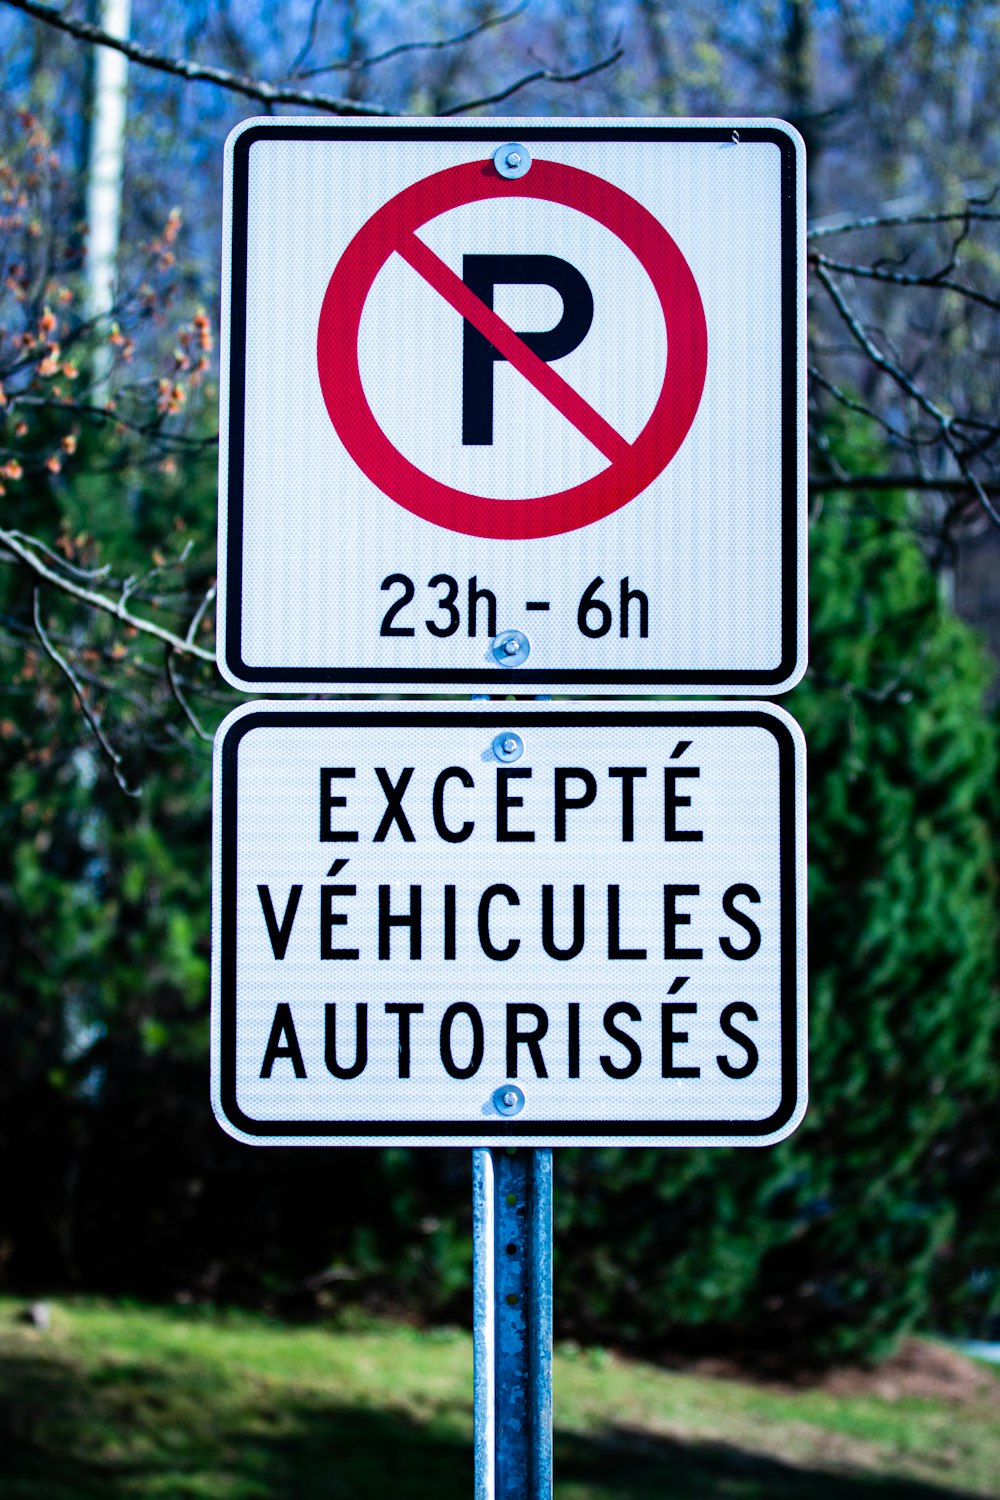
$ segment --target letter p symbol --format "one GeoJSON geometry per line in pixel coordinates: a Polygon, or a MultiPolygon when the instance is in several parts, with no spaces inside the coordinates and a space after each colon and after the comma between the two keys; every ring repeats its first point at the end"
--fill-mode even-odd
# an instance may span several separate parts
{"type": "MultiPolygon", "coordinates": [[[[565,260],[551,255],[464,255],[463,260],[463,281],[492,311],[495,285],[501,284],[548,285],[558,292],[564,304],[561,319],[552,329],[540,331],[518,331],[518,336],[541,359],[549,363],[570,353],[580,345],[592,323],[594,307],[591,289],[581,272],[565,260]]],[[[463,332],[462,445],[492,445],[494,425],[494,364],[506,358],[466,319],[463,332]]]]}

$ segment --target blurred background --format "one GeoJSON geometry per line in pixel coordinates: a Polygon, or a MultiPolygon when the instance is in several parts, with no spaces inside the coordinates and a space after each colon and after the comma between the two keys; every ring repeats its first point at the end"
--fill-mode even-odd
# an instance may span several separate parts
{"type": "MultiPolygon", "coordinates": [[[[1000,1338],[1000,1199],[997,950],[997,656],[1000,651],[1000,265],[999,4],[883,0],[531,2],[295,0],[265,8],[245,0],[74,0],[60,9],[29,0],[0,0],[0,1287],[14,1299],[85,1294],[190,1310],[239,1307],[296,1325],[384,1316],[442,1330],[470,1323],[470,1162],[467,1150],[249,1150],[221,1134],[208,1107],[210,737],[236,698],[213,670],[221,149],[229,128],[250,114],[778,115],[797,125],[809,146],[811,665],[805,683],[782,701],[802,723],[810,747],[811,1109],[796,1135],[769,1151],[560,1150],[556,1155],[556,1337],[568,1351],[599,1346],[661,1362],[719,1360],[778,1380],[887,1358],[915,1331],[983,1343],[1000,1338]]],[[[881,1494],[995,1493],[995,1474],[959,1490],[879,1489],[881,1494]]],[[[700,1492],[785,1494],[774,1474],[764,1487],[700,1492]]],[[[63,1494],[53,1479],[15,1493],[63,1494]]]]}

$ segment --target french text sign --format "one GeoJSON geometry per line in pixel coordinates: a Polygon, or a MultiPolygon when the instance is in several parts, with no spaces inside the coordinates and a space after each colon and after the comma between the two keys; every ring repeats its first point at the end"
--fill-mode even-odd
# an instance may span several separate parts
{"type": "Polygon", "coordinates": [[[218,1119],[234,1136],[256,1143],[343,1144],[769,1144],[793,1130],[805,1108],[804,747],[799,729],[784,711],[763,703],[671,707],[508,703],[392,707],[374,703],[286,705],[245,704],[224,721],[216,740],[214,897],[213,1098],[218,1119]]]}

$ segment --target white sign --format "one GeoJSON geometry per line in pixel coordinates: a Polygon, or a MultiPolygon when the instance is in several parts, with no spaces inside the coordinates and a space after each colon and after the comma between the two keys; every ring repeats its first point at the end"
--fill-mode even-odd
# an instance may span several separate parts
{"type": "Polygon", "coordinates": [[[333,704],[247,703],[226,718],[216,739],[213,963],[213,1103],[219,1121],[234,1137],[255,1144],[770,1144],[794,1130],[806,1101],[804,744],[797,724],[780,709],[765,703],[684,705],[481,703],[391,706],[369,701],[333,704]]]}
{"type": "Polygon", "coordinates": [[[771,694],[789,689],[805,670],[805,445],[804,154],[797,132],[781,121],[263,121],[241,124],[227,144],[222,380],[219,663],[224,676],[246,691],[329,691],[334,684],[387,685],[413,691],[553,690],[771,694]]]}

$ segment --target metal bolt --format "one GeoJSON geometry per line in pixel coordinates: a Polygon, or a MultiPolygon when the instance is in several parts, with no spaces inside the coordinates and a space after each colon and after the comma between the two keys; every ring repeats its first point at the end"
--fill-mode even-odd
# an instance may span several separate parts
{"type": "Polygon", "coordinates": [[[517,1095],[511,1090],[504,1092],[503,1101],[508,1108],[512,1108],[517,1102],[517,1095]]]}
{"type": "Polygon", "coordinates": [[[498,634],[493,641],[491,649],[494,659],[501,665],[508,667],[518,666],[527,660],[531,647],[528,639],[523,632],[516,630],[507,630],[498,634]]]}
{"type": "Polygon", "coordinates": [[[508,1116],[517,1114],[523,1109],[525,1102],[524,1093],[517,1087],[509,1084],[500,1087],[495,1090],[492,1097],[494,1106],[500,1114],[508,1116]]]}
{"type": "Polygon", "coordinates": [[[501,176],[510,179],[524,177],[531,165],[531,154],[523,144],[515,142],[509,142],[500,146],[492,155],[496,169],[501,176]]]}
{"type": "Polygon", "coordinates": [[[508,731],[496,735],[492,744],[493,752],[497,759],[503,762],[508,763],[515,761],[522,755],[524,748],[523,741],[520,736],[512,732],[508,731]]]}

